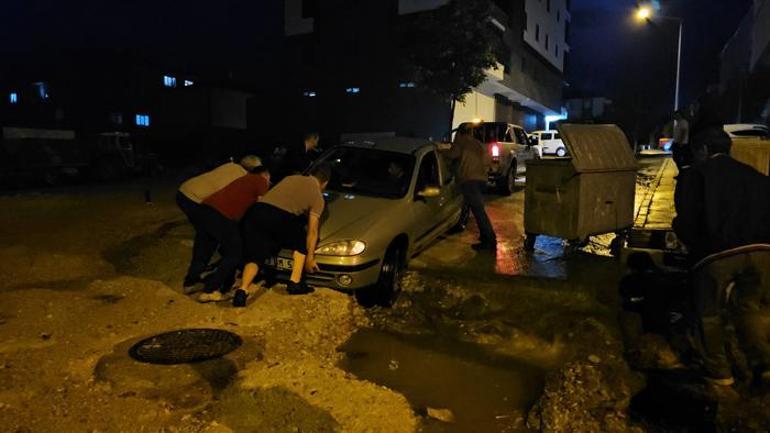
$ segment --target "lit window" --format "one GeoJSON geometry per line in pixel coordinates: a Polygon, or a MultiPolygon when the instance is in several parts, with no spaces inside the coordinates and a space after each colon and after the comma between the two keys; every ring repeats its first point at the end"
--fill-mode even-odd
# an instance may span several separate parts
{"type": "Polygon", "coordinates": [[[9,102],[12,104],[17,104],[18,102],[18,94],[15,92],[11,92],[9,95],[9,102]]]}
{"type": "Polygon", "coordinates": [[[302,94],[306,97],[316,97],[317,95],[315,91],[306,91],[302,94]]]}
{"type": "Polygon", "coordinates": [[[400,88],[414,88],[416,87],[416,83],[412,82],[401,82],[399,85],[400,88]]]}
{"type": "Polygon", "coordinates": [[[194,85],[194,82],[190,80],[184,80],[184,87],[189,87],[194,85]]]}
{"type": "Polygon", "coordinates": [[[360,88],[358,87],[350,87],[346,89],[346,92],[349,94],[356,94],[360,93],[360,88]]]}
{"type": "Polygon", "coordinates": [[[165,87],[174,88],[176,87],[176,78],[172,76],[163,75],[163,82],[165,87]]]}
{"type": "Polygon", "coordinates": [[[150,116],[147,114],[137,114],[135,120],[136,125],[138,126],[149,127],[150,125],[150,116]]]}

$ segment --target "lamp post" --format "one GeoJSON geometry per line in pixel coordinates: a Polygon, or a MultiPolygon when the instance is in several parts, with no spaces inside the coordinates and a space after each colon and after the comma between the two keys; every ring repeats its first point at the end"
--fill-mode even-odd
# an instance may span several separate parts
{"type": "MultiPolygon", "coordinates": [[[[678,35],[677,58],[677,63],[675,91],[674,112],[678,111],[679,107],[680,80],[681,72],[681,57],[682,49],[683,27],[683,19],[678,17],[656,15],[656,18],[663,20],[674,21],[678,23],[678,35]]],[[[636,19],[642,22],[652,22],[652,18],[654,15],[654,9],[648,5],[640,5],[636,12],[636,19]]]]}

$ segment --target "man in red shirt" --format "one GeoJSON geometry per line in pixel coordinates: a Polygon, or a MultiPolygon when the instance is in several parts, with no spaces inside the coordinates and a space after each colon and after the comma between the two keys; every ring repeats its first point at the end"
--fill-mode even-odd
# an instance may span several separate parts
{"type": "Polygon", "coordinates": [[[242,253],[242,243],[239,222],[249,207],[258,201],[269,190],[270,175],[266,167],[261,166],[254,169],[248,174],[235,180],[203,201],[204,208],[203,229],[219,242],[222,259],[216,271],[205,280],[204,291],[197,299],[201,302],[213,302],[225,300],[226,296],[234,281],[234,274],[241,261],[242,253]]]}

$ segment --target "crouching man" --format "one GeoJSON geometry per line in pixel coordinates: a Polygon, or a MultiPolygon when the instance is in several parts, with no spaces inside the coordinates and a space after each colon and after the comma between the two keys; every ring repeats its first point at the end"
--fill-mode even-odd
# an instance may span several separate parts
{"type": "Polygon", "coordinates": [[[233,302],[234,306],[245,306],[248,289],[265,260],[278,254],[282,248],[293,250],[293,264],[290,280],[287,285],[287,292],[292,295],[305,294],[313,291],[302,279],[303,271],[314,272],[319,269],[313,257],[318,238],[319,221],[325,205],[323,194],[331,175],[331,167],[326,164],[319,164],[311,169],[309,176],[297,175],[286,177],[265,195],[260,202],[252,206],[243,217],[241,224],[242,236],[244,244],[244,258],[245,264],[242,276],[241,288],[236,291],[233,302]]]}
{"type": "Polygon", "coordinates": [[[770,178],[730,157],[731,140],[721,128],[706,129],[693,138],[692,143],[696,164],[681,172],[675,192],[676,216],[672,225],[679,239],[688,247],[694,266],[691,273],[692,289],[691,296],[696,348],[702,361],[705,379],[712,384],[728,386],[734,383],[732,371],[726,353],[725,327],[729,323],[734,324],[746,353],[752,358],[758,374],[765,380],[770,380],[770,286],[770,237],[770,178]]]}

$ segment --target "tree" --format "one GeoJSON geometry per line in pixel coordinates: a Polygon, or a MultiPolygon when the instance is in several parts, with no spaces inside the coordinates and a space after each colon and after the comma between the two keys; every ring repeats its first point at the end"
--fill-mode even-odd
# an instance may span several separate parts
{"type": "Polygon", "coordinates": [[[406,17],[401,28],[401,50],[416,82],[422,87],[450,101],[449,124],[450,129],[455,106],[457,102],[464,102],[466,94],[485,80],[485,70],[497,67],[495,48],[500,41],[489,22],[491,7],[489,0],[450,0],[448,4],[440,8],[406,17]]]}

